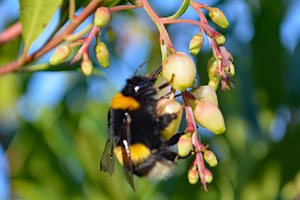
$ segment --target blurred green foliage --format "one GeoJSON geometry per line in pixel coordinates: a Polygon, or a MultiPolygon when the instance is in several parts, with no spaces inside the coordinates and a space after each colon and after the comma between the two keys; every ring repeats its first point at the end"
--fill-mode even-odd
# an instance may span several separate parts
{"type": "MultiPolygon", "coordinates": [[[[218,94],[220,106],[226,121],[227,130],[224,135],[218,136],[206,133],[202,139],[204,144],[210,144],[219,159],[219,165],[213,169],[214,181],[208,185],[209,192],[205,192],[200,184],[190,185],[187,180],[187,172],[192,159],[187,159],[178,163],[173,176],[168,180],[155,183],[145,179],[136,178],[136,193],[134,193],[126,182],[122,169],[118,163],[113,178],[99,171],[99,162],[107,137],[107,120],[108,102],[93,99],[88,96],[90,81],[77,72],[67,72],[68,83],[67,90],[59,104],[52,107],[41,107],[37,118],[33,120],[24,119],[20,112],[19,101],[28,89],[32,74],[8,74],[0,77],[0,135],[0,139],[6,151],[10,166],[11,190],[13,198],[33,200],[40,199],[90,199],[220,199],[224,200],[237,199],[251,200],[260,199],[294,199],[300,196],[300,162],[299,157],[300,135],[300,97],[299,60],[300,46],[298,42],[294,52],[290,53],[282,46],[279,36],[279,29],[286,11],[286,4],[279,0],[259,1],[258,10],[250,3],[255,34],[249,43],[240,43],[233,38],[226,46],[231,51],[231,45],[243,50],[233,54],[236,73],[234,80],[235,88],[231,91],[225,93],[219,90],[218,94]]],[[[107,29],[105,37],[110,48],[114,59],[119,59],[127,38],[122,38],[115,42],[115,36],[112,29],[107,29]]],[[[18,52],[19,40],[0,47],[0,61],[1,65],[14,59],[18,52]]],[[[206,65],[211,53],[205,51],[196,58],[201,84],[207,84],[206,65]]],[[[149,51],[154,57],[148,66],[157,66],[160,61],[157,33],[146,33],[153,45],[149,51]]],[[[91,78],[100,79],[106,88],[114,88],[113,77],[106,77],[105,73],[101,76],[95,75],[91,78]]],[[[98,91],[100,97],[112,96],[115,90],[98,91]]],[[[224,34],[228,37],[234,27],[234,23],[224,34]]],[[[127,16],[134,21],[135,17],[130,11],[127,16]]],[[[132,33],[138,32],[136,25],[133,25],[132,33]]],[[[119,66],[113,65],[109,68],[116,68],[119,66]]]]}

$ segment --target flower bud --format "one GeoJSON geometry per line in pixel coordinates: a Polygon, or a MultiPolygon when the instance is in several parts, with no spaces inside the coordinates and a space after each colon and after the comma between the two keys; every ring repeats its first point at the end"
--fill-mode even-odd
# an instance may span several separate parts
{"type": "Polygon", "coordinates": [[[163,76],[167,81],[171,82],[171,86],[175,89],[177,90],[184,91],[187,87],[191,87],[194,81],[196,74],[196,67],[191,57],[187,56],[186,54],[181,52],[177,52],[177,53],[171,55],[167,57],[167,58],[163,64],[162,72],[163,76]]]}
{"type": "Polygon", "coordinates": [[[85,76],[90,76],[92,74],[93,70],[93,66],[91,61],[89,60],[83,60],[81,63],[81,67],[83,74],[87,75],[85,76]]]}
{"type": "Polygon", "coordinates": [[[203,36],[200,34],[196,34],[196,36],[195,34],[190,42],[189,47],[189,51],[191,55],[195,56],[199,53],[202,48],[204,40],[203,36]]]}
{"type": "Polygon", "coordinates": [[[207,68],[209,80],[210,79],[214,77],[219,75],[217,74],[216,73],[217,68],[221,66],[221,61],[217,59],[214,58],[216,57],[211,57],[207,64],[207,68]]]}
{"type": "Polygon", "coordinates": [[[205,151],[204,154],[204,160],[208,163],[210,167],[215,167],[218,163],[217,159],[215,155],[212,151],[205,151]]]}
{"type": "Polygon", "coordinates": [[[217,44],[219,45],[223,45],[226,41],[226,39],[224,35],[221,34],[217,36],[216,37],[215,39],[217,44]]]}
{"type": "Polygon", "coordinates": [[[217,106],[210,102],[198,102],[194,110],[194,115],[196,119],[196,120],[202,127],[206,128],[216,134],[219,134],[224,133],[225,129],[226,130],[224,121],[223,116],[221,112],[217,106]]]}
{"type": "Polygon", "coordinates": [[[111,14],[108,8],[105,7],[101,7],[97,9],[94,16],[94,25],[95,25],[100,28],[105,26],[106,25],[107,25],[111,18],[111,14]]]}
{"type": "MultiPolygon", "coordinates": [[[[217,106],[218,106],[218,101],[217,96],[215,90],[211,87],[207,85],[203,85],[205,86],[200,86],[196,88],[189,92],[196,98],[197,101],[206,102],[210,102],[217,106]]],[[[195,102],[191,103],[192,108],[194,108],[195,105],[192,104],[195,102]]]]}
{"type": "Polygon", "coordinates": [[[188,179],[190,184],[196,184],[198,182],[199,178],[199,174],[197,170],[197,168],[198,167],[194,166],[190,169],[189,168],[188,175],[188,179]]]}
{"type": "Polygon", "coordinates": [[[219,9],[215,7],[213,8],[211,8],[209,12],[209,16],[216,25],[224,29],[228,27],[229,25],[228,21],[226,17],[223,12],[219,9]]]}
{"type": "Polygon", "coordinates": [[[192,138],[190,133],[189,133],[182,135],[179,140],[177,144],[178,155],[181,157],[185,157],[189,155],[189,154],[193,149],[192,138]]]}
{"type": "Polygon", "coordinates": [[[109,53],[106,46],[103,42],[101,42],[94,47],[95,55],[99,63],[103,68],[107,68],[109,65],[109,53]]]}
{"type": "Polygon", "coordinates": [[[180,103],[173,99],[162,99],[157,102],[157,112],[158,116],[161,116],[165,114],[176,114],[177,116],[177,118],[172,120],[164,130],[160,131],[161,134],[164,139],[169,140],[177,131],[180,125],[181,120],[182,116],[182,106],[180,103]]]}
{"type": "Polygon", "coordinates": [[[213,78],[209,79],[208,84],[210,87],[216,91],[218,88],[220,80],[220,76],[216,76],[218,77],[211,77],[213,78]]]}
{"type": "Polygon", "coordinates": [[[64,44],[62,45],[56,49],[54,53],[51,57],[49,61],[51,65],[57,65],[64,61],[64,60],[68,58],[68,57],[71,53],[71,49],[68,45],[64,44]]]}
{"type": "Polygon", "coordinates": [[[230,69],[229,73],[228,70],[227,65],[224,69],[224,71],[226,74],[227,75],[230,77],[233,77],[235,73],[235,69],[233,64],[230,60],[229,63],[230,69]]]}
{"type": "Polygon", "coordinates": [[[213,179],[213,176],[211,172],[207,169],[205,169],[203,173],[205,182],[207,183],[211,183],[213,179]]]}

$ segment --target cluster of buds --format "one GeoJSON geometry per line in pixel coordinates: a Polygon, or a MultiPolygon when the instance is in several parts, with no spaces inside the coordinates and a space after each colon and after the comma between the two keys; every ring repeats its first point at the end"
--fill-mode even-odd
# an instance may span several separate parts
{"type": "MultiPolygon", "coordinates": [[[[196,122],[203,127],[218,135],[224,133],[226,129],[223,116],[218,106],[218,101],[216,92],[212,87],[208,85],[196,87],[188,91],[187,90],[192,87],[195,80],[196,71],[196,67],[191,57],[181,52],[177,52],[167,57],[162,66],[162,76],[169,82],[173,89],[173,91],[178,90],[182,91],[182,95],[186,109],[187,121],[188,125],[184,133],[180,138],[177,144],[178,155],[183,158],[193,154],[197,154],[195,160],[188,173],[188,179],[191,184],[197,184],[199,177],[206,190],[205,184],[211,182],[213,178],[212,174],[205,166],[203,162],[205,160],[210,167],[215,167],[218,162],[214,153],[205,146],[199,142],[198,135],[196,129],[196,122]]],[[[171,95],[171,99],[163,99],[157,102],[157,110],[159,116],[166,113],[175,113],[180,112],[180,120],[181,118],[181,105],[173,99],[173,95],[171,95]]],[[[178,128],[181,121],[175,120],[170,124],[174,128],[166,130],[163,134],[167,140],[173,136],[178,128]]]]}
{"type": "MultiPolygon", "coordinates": [[[[225,129],[225,125],[223,117],[221,112],[218,107],[218,102],[216,92],[209,86],[199,86],[190,91],[191,96],[189,103],[193,108],[194,115],[196,120],[200,125],[216,134],[224,133],[225,129]]],[[[192,86],[195,80],[196,71],[196,67],[192,59],[192,58],[181,52],[177,52],[167,57],[167,58],[163,64],[162,70],[162,74],[165,79],[170,83],[173,89],[183,91],[192,86]]]]}
{"type": "Polygon", "coordinates": [[[233,77],[235,73],[235,69],[233,64],[232,61],[229,60],[228,62],[228,66],[223,68],[222,67],[222,59],[218,58],[212,56],[208,62],[207,67],[208,76],[209,80],[208,85],[214,89],[215,90],[217,90],[219,83],[222,78],[225,79],[226,89],[228,89],[232,87],[231,82],[231,77],[233,77]]]}
{"type": "Polygon", "coordinates": [[[94,67],[92,62],[89,57],[89,47],[95,35],[97,39],[94,49],[94,53],[96,58],[97,58],[98,62],[103,68],[107,68],[109,65],[109,53],[107,48],[105,44],[100,41],[101,28],[108,24],[111,18],[111,13],[109,9],[105,7],[101,7],[96,10],[94,17],[94,21],[93,25],[89,25],[85,28],[79,32],[73,35],[69,35],[65,37],[65,41],[72,44],[64,44],[57,48],[57,49],[54,53],[50,59],[50,65],[57,65],[61,63],[67,59],[72,52],[72,48],[78,45],[82,45],[74,58],[71,62],[72,64],[82,58],[81,69],[84,75],[89,76],[93,73],[93,69],[94,67]],[[90,31],[87,37],[81,38],[84,34],[85,35],[88,31],[90,31]]]}

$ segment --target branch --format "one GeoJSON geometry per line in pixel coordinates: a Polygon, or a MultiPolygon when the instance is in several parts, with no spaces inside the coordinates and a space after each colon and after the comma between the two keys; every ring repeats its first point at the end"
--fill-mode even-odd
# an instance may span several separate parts
{"type": "Polygon", "coordinates": [[[22,26],[20,21],[16,22],[16,23],[12,25],[1,33],[0,34],[0,46],[20,36],[22,32],[22,26]]]}
{"type": "Polygon", "coordinates": [[[0,67],[0,75],[3,74],[15,71],[19,68],[39,58],[45,54],[49,51],[57,46],[64,41],[65,36],[72,33],[82,22],[96,10],[101,3],[103,1],[97,0],[92,0],[87,6],[80,14],[80,15],[75,18],[75,22],[74,23],[70,23],[58,36],[52,39],[46,44],[45,44],[43,48],[36,52],[32,54],[27,56],[25,61],[22,66],[20,62],[20,58],[17,60],[6,65],[2,67],[0,67]]]}
{"type": "Polygon", "coordinates": [[[161,19],[153,10],[149,4],[147,0],[141,0],[140,2],[142,3],[144,8],[153,21],[156,25],[159,30],[160,34],[161,40],[160,38],[160,42],[162,42],[161,38],[162,39],[163,39],[166,45],[174,52],[175,52],[175,48],[174,48],[172,43],[170,39],[166,29],[164,25],[161,20],[161,19]]]}

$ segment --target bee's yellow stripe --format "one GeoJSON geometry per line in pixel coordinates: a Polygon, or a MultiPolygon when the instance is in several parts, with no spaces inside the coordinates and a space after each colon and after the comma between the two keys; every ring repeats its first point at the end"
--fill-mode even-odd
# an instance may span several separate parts
{"type": "Polygon", "coordinates": [[[113,98],[110,104],[110,107],[114,109],[131,110],[136,110],[140,108],[140,103],[134,98],[130,96],[125,96],[120,93],[117,93],[113,98]]]}
{"type": "MultiPolygon", "coordinates": [[[[139,143],[135,143],[137,144],[130,145],[129,150],[130,148],[130,153],[132,162],[133,164],[137,164],[142,162],[149,157],[151,153],[149,149],[143,144],[139,143]]],[[[122,148],[121,146],[117,146],[114,148],[114,152],[119,162],[123,165],[122,148]]]]}

